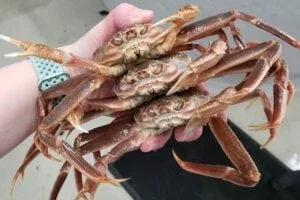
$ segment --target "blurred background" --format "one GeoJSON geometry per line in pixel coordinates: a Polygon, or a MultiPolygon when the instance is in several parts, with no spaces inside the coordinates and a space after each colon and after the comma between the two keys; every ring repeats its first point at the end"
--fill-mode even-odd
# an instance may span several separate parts
{"type": "MultiPolygon", "coordinates": [[[[100,14],[102,10],[110,10],[125,1],[113,0],[88,0],[84,1],[76,0],[71,1],[65,0],[55,0],[51,1],[43,0],[29,0],[25,1],[11,0],[0,0],[0,33],[10,36],[47,44],[54,47],[66,45],[75,41],[105,17],[100,14]]],[[[206,0],[198,1],[192,0],[188,1],[170,0],[134,0],[126,2],[142,8],[154,10],[154,22],[173,13],[184,3],[190,3],[197,4],[201,11],[198,19],[214,15],[221,12],[236,9],[255,16],[270,24],[275,25],[283,30],[300,39],[300,1],[296,0],[285,1],[279,0],[262,1],[258,0],[241,1],[235,0],[206,0]]],[[[296,86],[296,95],[293,101],[288,105],[286,118],[278,130],[278,134],[276,138],[266,149],[292,170],[300,170],[300,137],[296,130],[300,128],[299,102],[300,98],[297,88],[300,84],[299,50],[293,48],[281,41],[283,48],[282,56],[288,63],[290,71],[290,79],[296,86]]],[[[39,156],[26,171],[24,178],[16,187],[12,199],[46,199],[62,163],[55,163],[39,156]]],[[[260,132],[249,131],[248,125],[266,122],[260,100],[255,100],[248,109],[249,103],[233,106],[228,111],[229,118],[236,124],[246,131],[249,136],[255,139],[258,143],[262,143],[267,139],[268,135],[266,131],[260,132]]],[[[0,160],[0,187],[1,199],[9,199],[11,179],[22,160],[32,140],[30,137],[0,160]]],[[[240,29],[246,41],[255,40],[263,41],[272,39],[279,40],[271,35],[244,22],[238,21],[235,23],[240,29]]],[[[104,185],[97,192],[96,199],[131,199],[129,195],[120,187],[104,185]]],[[[226,86],[238,83],[242,77],[231,76],[225,78],[208,81],[207,85],[214,94],[226,86]]],[[[0,66],[4,66],[17,60],[2,57],[5,53],[14,52],[16,48],[1,41],[0,48],[0,66]]],[[[73,176],[70,176],[64,186],[59,199],[72,199],[75,192],[73,176]]],[[[110,118],[101,118],[84,125],[90,127],[109,122],[110,118]]],[[[262,87],[272,96],[272,81],[262,87]]],[[[213,38],[208,38],[200,42],[206,46],[213,38]]]]}

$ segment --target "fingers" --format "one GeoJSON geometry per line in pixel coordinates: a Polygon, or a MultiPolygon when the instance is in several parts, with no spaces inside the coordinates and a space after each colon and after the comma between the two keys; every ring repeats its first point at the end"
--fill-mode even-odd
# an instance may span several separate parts
{"type": "Polygon", "coordinates": [[[75,41],[74,45],[78,52],[74,52],[77,56],[85,57],[90,59],[92,57],[93,53],[102,43],[106,41],[116,32],[129,26],[133,24],[150,22],[152,20],[153,12],[150,10],[146,10],[138,8],[130,4],[122,3],[111,11],[109,15],[103,20],[95,26],[92,29],[76,42],[75,41]]]}
{"type": "MultiPolygon", "coordinates": [[[[170,130],[162,134],[155,136],[153,136],[147,139],[140,147],[141,151],[145,152],[149,152],[163,147],[167,142],[170,138],[172,134],[172,130],[170,130]]],[[[184,133],[185,127],[183,126],[175,129],[175,139],[179,142],[188,142],[193,141],[199,138],[202,134],[202,127],[198,127],[193,130],[192,132],[188,133],[184,133]]]]}
{"type": "Polygon", "coordinates": [[[156,150],[164,146],[166,143],[170,138],[172,134],[172,130],[170,130],[162,134],[155,136],[150,137],[141,145],[140,150],[144,152],[148,152],[154,150],[156,150]]]}
{"type": "Polygon", "coordinates": [[[185,128],[185,126],[182,126],[175,129],[175,139],[179,142],[190,142],[195,140],[199,138],[202,134],[202,129],[203,131],[202,127],[197,127],[194,129],[189,133],[184,132],[185,128]]]}

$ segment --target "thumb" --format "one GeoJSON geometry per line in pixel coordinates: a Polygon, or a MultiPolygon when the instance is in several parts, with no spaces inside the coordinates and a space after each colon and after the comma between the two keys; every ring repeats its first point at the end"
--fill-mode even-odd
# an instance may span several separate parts
{"type": "Polygon", "coordinates": [[[141,9],[134,6],[126,3],[122,3],[111,11],[109,15],[103,20],[95,26],[81,38],[76,42],[74,43],[75,49],[77,55],[82,57],[91,58],[95,50],[100,46],[106,41],[111,38],[114,33],[131,25],[138,23],[142,23],[151,22],[153,15],[153,11],[141,9]]]}

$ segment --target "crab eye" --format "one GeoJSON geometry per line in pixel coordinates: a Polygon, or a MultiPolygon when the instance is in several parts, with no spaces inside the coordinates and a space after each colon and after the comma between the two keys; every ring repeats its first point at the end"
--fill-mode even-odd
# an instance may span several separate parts
{"type": "Polygon", "coordinates": [[[122,45],[123,41],[120,37],[115,37],[112,39],[112,43],[117,46],[118,46],[122,45]]]}
{"type": "Polygon", "coordinates": [[[129,40],[133,39],[137,37],[137,34],[135,30],[129,30],[126,34],[126,39],[129,40]]]}
{"type": "Polygon", "coordinates": [[[158,64],[154,64],[152,67],[151,72],[155,75],[156,75],[160,74],[163,70],[163,64],[159,63],[158,64]]]}
{"type": "Polygon", "coordinates": [[[137,73],[137,77],[141,80],[146,78],[150,76],[149,75],[146,71],[140,71],[137,73]]]}

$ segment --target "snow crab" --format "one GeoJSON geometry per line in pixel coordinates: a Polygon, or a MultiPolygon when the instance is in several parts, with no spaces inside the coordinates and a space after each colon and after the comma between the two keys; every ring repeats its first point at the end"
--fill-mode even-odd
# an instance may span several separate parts
{"type": "MultiPolygon", "coordinates": [[[[75,127],[80,127],[80,123],[87,120],[99,113],[98,110],[109,112],[122,111],[142,104],[154,98],[158,95],[173,95],[177,92],[185,90],[213,77],[221,76],[235,72],[247,72],[246,78],[238,85],[229,87],[203,105],[212,105],[209,103],[215,103],[219,106],[212,104],[214,108],[222,110],[227,106],[238,102],[245,98],[256,96],[262,97],[268,121],[268,123],[257,128],[270,129],[270,137],[268,141],[275,136],[275,129],[283,119],[287,102],[292,98],[294,91],[292,83],[288,78],[288,71],[284,61],[280,57],[280,44],[274,41],[245,43],[239,30],[233,22],[238,19],[245,21],[280,38],[296,48],[300,48],[300,42],[279,29],[266,24],[255,17],[238,11],[230,11],[198,21],[186,26],[184,25],[197,16],[199,9],[194,5],[185,5],[175,14],[156,23],[138,24],[121,31],[116,34],[95,52],[92,61],[80,58],[75,55],[51,48],[45,45],[18,40],[2,35],[0,38],[23,48],[24,52],[8,54],[7,57],[26,56],[36,56],[53,60],[71,67],[79,67],[87,69],[90,73],[75,77],[45,92],[37,102],[39,121],[36,133],[35,144],[31,146],[24,160],[15,177],[23,173],[26,165],[41,152],[46,156],[52,158],[48,153],[48,148],[54,149],[69,162],[65,166],[72,165],[92,181],[97,182],[110,182],[119,181],[107,178],[102,171],[92,166],[81,157],[83,153],[78,153],[78,144],[75,149],[59,137],[68,122],[75,127]],[[124,76],[120,80],[116,87],[115,91],[118,98],[87,102],[87,96],[102,86],[105,81],[114,77],[120,77],[129,70],[131,70],[124,76]],[[169,80],[158,84],[153,80],[159,76],[165,61],[170,62],[173,57],[181,58],[182,65],[176,68],[169,80]],[[274,94],[274,111],[264,96],[257,88],[262,82],[275,75],[274,94]],[[219,39],[207,49],[200,45],[190,42],[213,35],[218,35],[219,39]],[[195,49],[202,53],[200,57],[193,61],[184,58],[183,54],[170,54],[175,52],[195,49]],[[238,49],[230,49],[227,38],[223,29],[229,26],[238,49]],[[52,107],[46,102],[62,95],[66,95],[56,106],[52,107]],[[91,112],[86,113],[82,108],[85,103],[92,105],[91,112]],[[223,44],[218,49],[213,48],[216,43],[223,44]],[[149,84],[142,81],[149,78],[149,84]],[[166,28],[162,27],[166,24],[171,24],[166,28]],[[140,83],[144,87],[135,87],[140,83]],[[151,69],[151,62],[156,64],[151,69]]],[[[201,109],[197,107],[194,114],[190,115],[187,125],[188,129],[201,124],[222,122],[214,116],[215,112],[207,112],[208,116],[204,117],[201,109]]],[[[166,66],[166,72],[171,72],[172,67],[166,66]]],[[[167,74],[161,77],[166,78],[167,74]]]]}

